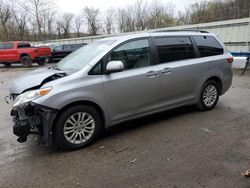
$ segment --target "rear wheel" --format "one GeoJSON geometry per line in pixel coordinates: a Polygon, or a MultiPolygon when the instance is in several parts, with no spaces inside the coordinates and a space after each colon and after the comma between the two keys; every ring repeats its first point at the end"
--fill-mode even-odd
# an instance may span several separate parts
{"type": "Polygon", "coordinates": [[[210,80],[206,81],[202,88],[200,95],[200,97],[199,101],[197,105],[197,108],[203,111],[212,110],[216,105],[218,101],[219,97],[219,86],[217,82],[213,80],[210,80]]]}
{"type": "Polygon", "coordinates": [[[21,57],[21,61],[20,59],[21,64],[25,67],[29,67],[32,66],[32,61],[30,57],[28,56],[25,56],[21,57]]]}
{"type": "Polygon", "coordinates": [[[50,58],[48,57],[45,58],[38,61],[37,62],[38,65],[41,66],[45,64],[50,62],[50,58]]]}
{"type": "Polygon", "coordinates": [[[37,64],[40,66],[43,66],[45,64],[45,60],[40,60],[38,62],[37,60],[37,64]]]}
{"type": "Polygon", "coordinates": [[[97,139],[101,132],[102,128],[101,119],[99,114],[97,110],[91,106],[83,105],[77,105],[79,106],[74,106],[68,109],[61,114],[58,119],[55,130],[55,140],[56,142],[61,148],[66,149],[74,150],[83,148],[91,144],[97,139]]]}

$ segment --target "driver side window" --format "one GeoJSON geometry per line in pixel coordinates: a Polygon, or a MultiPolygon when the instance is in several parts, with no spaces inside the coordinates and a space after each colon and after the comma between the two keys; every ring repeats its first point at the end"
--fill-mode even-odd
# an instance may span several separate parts
{"type": "Polygon", "coordinates": [[[148,39],[141,39],[139,40],[128,42],[116,49],[112,52],[111,53],[108,58],[109,61],[113,61],[118,60],[123,62],[125,70],[138,68],[150,66],[150,49],[148,39]]]}

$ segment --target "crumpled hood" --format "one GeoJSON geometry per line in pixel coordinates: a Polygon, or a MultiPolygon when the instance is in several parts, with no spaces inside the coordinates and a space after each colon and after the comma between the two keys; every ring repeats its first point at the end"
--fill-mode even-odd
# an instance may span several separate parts
{"type": "Polygon", "coordinates": [[[28,72],[12,81],[10,85],[10,93],[13,94],[20,94],[26,90],[29,90],[27,89],[38,87],[42,85],[47,82],[54,80],[56,78],[52,78],[54,77],[58,78],[62,77],[66,75],[65,71],[61,71],[47,68],[40,68],[42,69],[38,69],[28,72]],[[51,80],[50,78],[51,76],[51,80]]]}

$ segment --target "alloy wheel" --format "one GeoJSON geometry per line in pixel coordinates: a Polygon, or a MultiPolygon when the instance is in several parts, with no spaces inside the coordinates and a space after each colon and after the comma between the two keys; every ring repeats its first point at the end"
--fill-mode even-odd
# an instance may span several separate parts
{"type": "Polygon", "coordinates": [[[213,106],[217,99],[218,92],[216,87],[213,85],[208,85],[205,89],[203,95],[203,101],[205,105],[209,107],[213,106]]]}
{"type": "Polygon", "coordinates": [[[79,113],[72,114],[66,121],[64,125],[64,135],[67,140],[71,143],[74,144],[81,144],[85,142],[90,139],[93,134],[95,130],[95,121],[93,117],[89,114],[85,112],[77,112],[79,113]]]}

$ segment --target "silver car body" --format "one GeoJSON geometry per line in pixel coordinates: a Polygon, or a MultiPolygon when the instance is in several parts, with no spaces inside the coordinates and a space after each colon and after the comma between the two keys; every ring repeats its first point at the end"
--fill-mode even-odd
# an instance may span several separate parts
{"type": "MultiPolygon", "coordinates": [[[[161,33],[145,33],[101,39],[104,40],[114,40],[115,42],[104,51],[89,62],[87,66],[76,72],[72,73],[67,76],[45,83],[40,87],[44,88],[49,86],[53,88],[48,94],[31,102],[48,107],[59,111],[68,105],[75,103],[86,102],[94,105],[100,109],[102,113],[105,127],[107,128],[125,121],[162,111],[186,105],[196,104],[199,99],[201,89],[206,80],[213,77],[219,79],[221,82],[222,89],[220,95],[224,94],[230,87],[232,82],[232,73],[231,66],[226,59],[232,56],[225,47],[215,35],[207,33],[193,32],[163,32],[161,33]],[[146,67],[136,69],[126,70],[117,73],[97,75],[88,75],[89,71],[108,53],[113,49],[126,41],[143,38],[148,38],[160,36],[199,36],[214,36],[224,48],[224,53],[221,55],[176,61],[163,64],[157,64],[146,67]]],[[[26,85],[23,89],[18,86],[23,78],[19,78],[11,85],[10,93],[19,94],[29,89],[26,85]]],[[[37,74],[44,72],[44,74],[54,74],[54,71],[45,69],[40,70],[36,70],[24,76],[27,83],[37,74]]]]}

